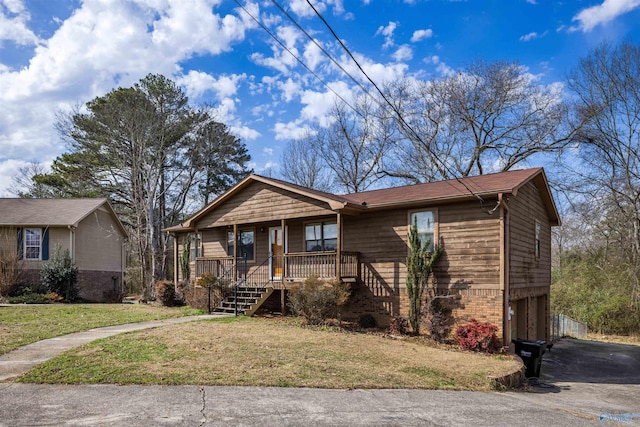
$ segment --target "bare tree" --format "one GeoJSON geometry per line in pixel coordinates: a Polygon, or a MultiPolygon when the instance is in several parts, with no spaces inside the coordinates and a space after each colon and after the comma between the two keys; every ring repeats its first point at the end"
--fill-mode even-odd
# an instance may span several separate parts
{"type": "Polygon", "coordinates": [[[332,179],[328,169],[321,158],[315,150],[314,142],[315,134],[309,131],[299,139],[289,141],[284,148],[281,159],[280,175],[287,180],[298,185],[322,191],[330,191],[332,179]]]}
{"type": "Polygon", "coordinates": [[[579,97],[579,113],[586,124],[578,134],[580,145],[578,151],[583,167],[573,170],[579,180],[580,188],[588,197],[591,211],[597,212],[597,226],[609,241],[613,241],[624,257],[640,271],[640,47],[627,42],[615,47],[605,43],[580,61],[579,65],[570,75],[569,86],[579,97]]]}
{"type": "Polygon", "coordinates": [[[36,162],[31,162],[19,168],[15,175],[12,177],[12,181],[8,189],[13,194],[22,198],[36,198],[55,197],[47,186],[41,184],[34,180],[34,177],[43,175],[47,172],[47,168],[43,164],[36,162]]]}
{"type": "Polygon", "coordinates": [[[577,126],[569,120],[569,108],[562,99],[559,85],[539,85],[526,69],[516,63],[504,62],[486,63],[481,61],[473,63],[464,70],[454,75],[428,81],[405,81],[390,85],[387,89],[397,118],[397,130],[404,137],[396,152],[397,160],[389,171],[389,175],[416,181],[429,181],[508,170],[540,153],[555,152],[563,148],[571,141],[577,126]]]}
{"type": "Polygon", "coordinates": [[[24,266],[16,247],[17,242],[16,238],[17,232],[15,228],[11,227],[0,228],[0,296],[7,296],[17,287],[23,271],[24,266]]]}
{"type": "Polygon", "coordinates": [[[319,129],[314,142],[314,150],[322,159],[327,167],[334,173],[334,186],[348,192],[359,192],[365,190],[384,176],[382,172],[385,156],[393,146],[394,136],[390,121],[385,118],[385,112],[379,108],[379,104],[368,98],[362,97],[356,102],[353,110],[343,103],[336,103],[332,109],[330,114],[332,122],[328,127],[319,129]]]}

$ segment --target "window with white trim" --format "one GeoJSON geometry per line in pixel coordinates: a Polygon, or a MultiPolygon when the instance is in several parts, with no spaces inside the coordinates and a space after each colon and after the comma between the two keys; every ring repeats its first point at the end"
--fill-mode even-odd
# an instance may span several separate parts
{"type": "Polygon", "coordinates": [[[27,260],[40,260],[42,256],[42,229],[38,228],[25,228],[24,233],[24,258],[27,260]]]}
{"type": "Polygon", "coordinates": [[[424,211],[411,212],[410,216],[410,227],[416,224],[418,235],[423,246],[426,245],[429,252],[434,251],[435,227],[435,211],[428,210],[424,211]]]}

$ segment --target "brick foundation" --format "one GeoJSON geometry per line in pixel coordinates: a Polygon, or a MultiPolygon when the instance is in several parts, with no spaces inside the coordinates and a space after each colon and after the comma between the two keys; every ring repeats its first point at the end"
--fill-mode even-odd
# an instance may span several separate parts
{"type": "MultiPolygon", "coordinates": [[[[502,291],[497,289],[472,289],[450,290],[440,289],[439,294],[442,304],[451,309],[454,322],[453,333],[456,325],[466,323],[469,319],[474,318],[481,322],[487,322],[498,326],[498,337],[502,339],[503,327],[503,300],[502,291]]],[[[372,288],[368,287],[363,284],[353,286],[351,297],[347,305],[343,308],[342,313],[344,319],[356,321],[361,315],[366,314],[372,315],[376,320],[378,326],[384,327],[388,326],[392,318],[396,316],[407,317],[409,304],[405,287],[396,290],[382,287],[372,288]]]]}
{"type": "Polygon", "coordinates": [[[121,273],[116,271],[99,271],[81,270],[78,274],[79,297],[88,302],[122,302],[122,290],[121,273]]]}
{"type": "MultiPolygon", "coordinates": [[[[78,278],[79,298],[84,301],[101,303],[112,302],[122,302],[122,292],[121,273],[116,271],[100,271],[80,270],[78,273],[78,278]]],[[[20,284],[28,286],[35,292],[47,292],[41,284],[40,270],[30,269],[22,272],[20,279],[20,284]]]]}

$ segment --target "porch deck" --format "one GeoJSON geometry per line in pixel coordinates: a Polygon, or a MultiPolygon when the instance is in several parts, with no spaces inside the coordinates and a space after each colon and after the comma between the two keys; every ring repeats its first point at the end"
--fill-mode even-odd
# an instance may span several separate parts
{"type": "MultiPolygon", "coordinates": [[[[246,278],[246,283],[251,286],[264,286],[268,284],[276,288],[286,288],[286,283],[300,281],[312,276],[316,276],[323,279],[331,279],[338,278],[337,252],[332,251],[328,252],[318,252],[292,253],[276,256],[272,255],[260,263],[247,263],[245,272],[245,261],[239,258],[235,264],[233,257],[200,257],[196,259],[196,279],[205,274],[210,273],[219,278],[227,278],[231,280],[246,278]]],[[[359,252],[341,252],[340,259],[339,279],[344,280],[357,280],[359,273],[359,252]]]]}

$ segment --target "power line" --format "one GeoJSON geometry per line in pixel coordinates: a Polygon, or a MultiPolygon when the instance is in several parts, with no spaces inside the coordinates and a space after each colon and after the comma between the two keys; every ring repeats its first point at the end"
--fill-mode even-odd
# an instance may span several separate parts
{"type": "Polygon", "coordinates": [[[346,75],[364,92],[372,98],[374,98],[363,85],[356,79],[331,55],[290,15],[276,0],[271,0],[274,5],[305,35],[346,75]]]}
{"type": "Polygon", "coordinates": [[[241,4],[239,0],[235,0],[235,3],[268,34],[272,38],[284,49],[300,64],[326,87],[330,91],[335,95],[343,102],[353,110],[356,111],[354,107],[349,104],[343,97],[334,90],[316,73],[312,70],[300,59],[280,40],[259,20],[252,14],[241,4]]]}
{"type": "MultiPolygon", "coordinates": [[[[396,106],[391,103],[383,92],[373,80],[369,76],[359,63],[351,52],[338,36],[331,26],[317,9],[313,5],[310,0],[306,0],[307,4],[311,7],[320,20],[321,20],[341,46],[353,61],[361,72],[374,87],[383,99],[387,105],[389,105],[403,125],[407,128],[422,145],[426,147],[433,157],[435,159],[439,162],[441,166],[451,174],[455,179],[459,183],[473,196],[477,198],[482,207],[484,204],[484,200],[466,185],[462,180],[452,173],[450,168],[444,161],[440,160],[429,144],[425,143],[417,132],[405,120],[396,106]]],[[[499,205],[499,202],[493,209],[489,210],[482,208],[487,214],[493,214],[499,205]]]]}

